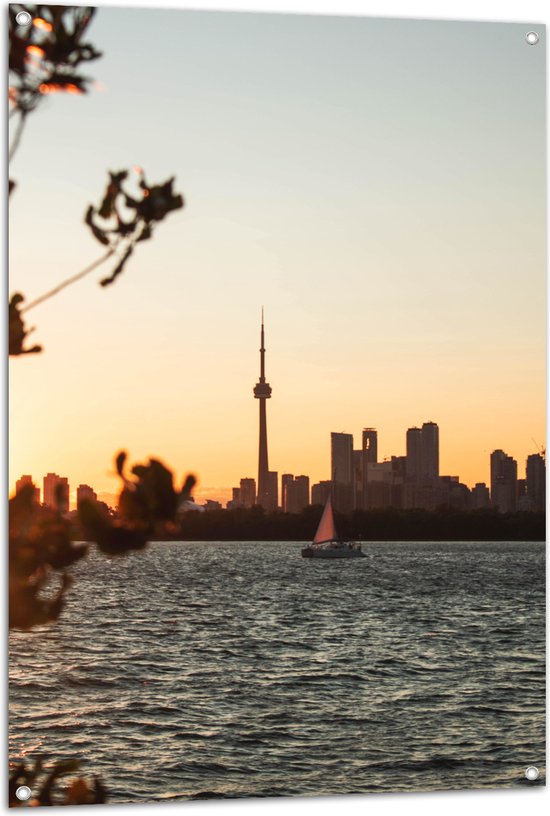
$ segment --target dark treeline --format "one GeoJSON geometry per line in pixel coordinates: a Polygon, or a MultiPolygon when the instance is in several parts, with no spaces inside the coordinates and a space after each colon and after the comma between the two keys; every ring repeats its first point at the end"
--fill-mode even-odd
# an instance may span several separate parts
{"type": "MultiPolygon", "coordinates": [[[[434,511],[389,509],[355,512],[349,515],[336,515],[337,528],[344,539],[384,541],[545,541],[545,514],[530,512],[503,514],[490,510],[463,512],[446,507],[434,511]]],[[[179,531],[172,536],[172,540],[203,541],[309,541],[313,539],[323,508],[319,506],[311,506],[296,515],[282,513],[266,514],[260,506],[249,509],[219,510],[204,512],[192,511],[184,514],[179,531]]]]}

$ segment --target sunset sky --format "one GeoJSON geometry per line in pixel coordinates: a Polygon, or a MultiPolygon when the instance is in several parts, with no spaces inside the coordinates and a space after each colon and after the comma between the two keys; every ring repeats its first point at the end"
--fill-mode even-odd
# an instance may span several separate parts
{"type": "Polygon", "coordinates": [[[431,419],[440,426],[440,473],[460,476],[468,485],[489,480],[489,452],[499,447],[518,460],[521,478],[527,455],[545,445],[545,31],[538,25],[539,45],[526,45],[524,25],[381,20],[377,19],[116,9],[99,9],[89,37],[105,56],[85,67],[100,85],[88,96],[49,97],[29,120],[10,174],[17,182],[10,213],[10,288],[32,299],[103,254],[82,221],[87,205],[100,201],[108,171],[142,165],[151,183],[173,175],[188,204],[160,225],[152,241],[142,244],[113,288],[99,288],[100,271],[28,314],[44,353],[10,361],[10,491],[20,474],[31,473],[40,487],[48,470],[68,476],[73,490],[82,481],[107,494],[117,489],[112,463],[116,451],[126,449],[133,463],[154,454],[179,474],[197,473],[202,499],[257,473],[258,404],[251,393],[259,372],[260,310],[266,309],[267,377],[274,391],[268,407],[270,469],[308,475],[313,482],[330,477],[330,431],[354,432],[358,447],[362,426],[378,428],[380,458],[405,454],[405,429],[431,419]]]}

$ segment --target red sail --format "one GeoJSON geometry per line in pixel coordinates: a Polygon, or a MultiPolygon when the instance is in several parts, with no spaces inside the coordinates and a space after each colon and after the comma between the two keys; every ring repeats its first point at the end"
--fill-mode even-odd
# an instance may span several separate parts
{"type": "Polygon", "coordinates": [[[329,496],[315,536],[312,544],[319,544],[331,541],[337,540],[337,535],[330,496],[329,496]]]}

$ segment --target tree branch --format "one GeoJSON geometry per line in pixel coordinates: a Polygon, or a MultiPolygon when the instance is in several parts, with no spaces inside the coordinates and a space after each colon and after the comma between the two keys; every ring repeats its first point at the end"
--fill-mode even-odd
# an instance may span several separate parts
{"type": "Polygon", "coordinates": [[[10,145],[8,160],[10,163],[19,145],[24,127],[26,120],[26,111],[20,110],[20,116],[16,131],[11,145],[10,145]]]}
{"type": "Polygon", "coordinates": [[[115,248],[110,248],[107,253],[95,261],[83,270],[75,275],[63,281],[54,288],[39,297],[21,309],[21,313],[26,312],[55,295],[65,288],[78,281],[87,275],[103,263],[115,253],[115,248]]]}

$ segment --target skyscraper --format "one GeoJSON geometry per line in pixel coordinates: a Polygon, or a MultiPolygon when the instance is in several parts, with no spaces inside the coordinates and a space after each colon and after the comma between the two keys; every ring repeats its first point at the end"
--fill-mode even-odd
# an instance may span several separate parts
{"type": "Polygon", "coordinates": [[[366,506],[366,485],[367,463],[367,451],[361,450],[353,450],[353,485],[354,509],[364,509],[366,506]]]}
{"type": "MultiPolygon", "coordinates": [[[[427,422],[422,425],[422,428],[412,427],[407,430],[406,437],[406,454],[404,466],[404,479],[402,493],[402,506],[407,509],[414,507],[430,507],[439,501],[438,485],[439,477],[439,432],[438,425],[433,422],[427,422]]],[[[402,464],[398,467],[403,468],[402,464]]]]}
{"type": "Polygon", "coordinates": [[[352,512],[354,503],[353,488],[353,438],[351,434],[332,432],[331,437],[331,470],[333,485],[333,499],[334,509],[343,513],[352,512]]]}
{"type": "Polygon", "coordinates": [[[309,477],[303,475],[295,477],[291,474],[284,474],[281,481],[282,485],[282,508],[285,513],[300,513],[309,503],[309,477]]]}
{"type": "Polygon", "coordinates": [[[78,510],[82,501],[85,500],[93,502],[97,502],[97,495],[93,489],[93,488],[86,484],[80,484],[77,488],[76,501],[78,510]]]}
{"type": "Polygon", "coordinates": [[[515,512],[516,508],[517,478],[517,463],[512,457],[507,455],[504,451],[497,449],[491,453],[490,459],[491,481],[491,505],[503,513],[515,512]]]}
{"type": "Polygon", "coordinates": [[[546,502],[545,494],[546,492],[546,477],[545,460],[543,456],[539,454],[533,454],[528,456],[526,464],[526,472],[527,494],[532,501],[534,510],[539,511],[544,511],[546,502]]]}
{"type": "Polygon", "coordinates": [[[43,484],[43,504],[49,507],[58,509],[60,513],[67,513],[69,509],[69,486],[67,477],[61,477],[57,474],[53,473],[49,473],[44,477],[43,484]]]}
{"type": "Polygon", "coordinates": [[[354,505],[354,509],[366,509],[368,500],[367,498],[368,486],[368,465],[377,463],[378,459],[377,450],[377,430],[373,428],[363,428],[362,435],[362,445],[361,449],[353,452],[354,505]]]}
{"type": "Polygon", "coordinates": [[[34,492],[33,496],[35,501],[40,504],[40,489],[35,486],[31,475],[23,475],[16,482],[15,486],[15,490],[16,494],[26,485],[30,485],[34,488],[34,492]]]}
{"type": "Polygon", "coordinates": [[[283,474],[281,478],[281,504],[283,512],[289,513],[294,511],[292,509],[293,488],[294,478],[293,474],[283,474]]]}
{"type": "Polygon", "coordinates": [[[432,482],[438,479],[439,475],[439,432],[438,425],[433,422],[427,422],[422,425],[422,443],[421,466],[422,482],[432,482]]]}
{"type": "Polygon", "coordinates": [[[296,512],[300,512],[310,504],[310,481],[308,476],[304,475],[300,475],[296,477],[294,484],[296,505],[296,512]]]}
{"type": "Polygon", "coordinates": [[[324,505],[331,494],[332,490],[332,482],[328,480],[326,481],[322,481],[313,485],[311,491],[311,503],[314,505],[324,505]]]}
{"type": "Polygon", "coordinates": [[[476,510],[483,509],[488,509],[490,506],[490,494],[489,489],[486,484],[481,482],[476,484],[472,490],[472,509],[476,510]]]}
{"type": "Polygon", "coordinates": [[[267,510],[271,510],[273,503],[270,496],[270,483],[268,457],[266,406],[266,400],[271,397],[272,390],[265,377],[265,360],[264,329],[263,308],[262,310],[260,364],[260,378],[254,389],[254,397],[259,400],[259,453],[257,499],[257,503],[267,510]]]}
{"type": "Polygon", "coordinates": [[[417,482],[421,481],[422,469],[422,430],[417,427],[412,427],[407,430],[406,437],[406,477],[412,481],[417,482]]]}
{"type": "Polygon", "coordinates": [[[254,505],[256,497],[256,484],[254,479],[250,478],[243,478],[240,480],[239,501],[243,507],[250,508],[254,505]]]}
{"type": "Polygon", "coordinates": [[[278,508],[278,471],[268,471],[268,489],[267,511],[271,513],[275,512],[278,508]]]}
{"type": "Polygon", "coordinates": [[[377,463],[377,430],[373,428],[364,428],[362,432],[362,450],[366,453],[365,458],[368,463],[377,463]]]}

